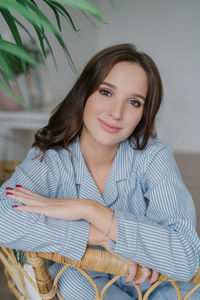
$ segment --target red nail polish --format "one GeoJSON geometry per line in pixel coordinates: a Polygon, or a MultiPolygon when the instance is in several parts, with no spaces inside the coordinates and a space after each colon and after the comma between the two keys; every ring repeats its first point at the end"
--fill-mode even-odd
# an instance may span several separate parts
{"type": "Polygon", "coordinates": [[[13,188],[7,187],[6,188],[7,191],[12,190],[13,190],[13,188]]]}
{"type": "Polygon", "coordinates": [[[18,205],[13,205],[12,208],[14,208],[18,207],[18,205]]]}
{"type": "Polygon", "coordinates": [[[16,185],[17,188],[23,187],[20,185],[16,185]]]}
{"type": "Polygon", "coordinates": [[[151,286],[155,283],[154,281],[152,284],[151,282],[151,286]]]}
{"type": "Polygon", "coordinates": [[[8,192],[7,191],[6,195],[12,195],[14,193],[8,192]]]}

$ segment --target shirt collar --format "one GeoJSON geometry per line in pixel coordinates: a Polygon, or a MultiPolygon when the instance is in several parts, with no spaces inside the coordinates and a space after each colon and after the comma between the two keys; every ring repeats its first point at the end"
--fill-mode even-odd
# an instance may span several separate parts
{"type": "Polygon", "coordinates": [[[125,139],[127,140],[125,140],[121,142],[117,153],[113,163],[112,170],[115,181],[118,181],[126,179],[129,177],[131,162],[131,153],[133,150],[130,144],[129,140],[125,139]]]}
{"type": "MultiPolygon", "coordinates": [[[[129,140],[126,139],[120,143],[117,153],[112,166],[111,171],[113,175],[114,180],[117,181],[123,180],[128,178],[130,173],[131,160],[131,153],[134,151],[130,144],[129,140]]],[[[77,137],[75,141],[69,146],[70,150],[76,155],[72,157],[73,164],[75,168],[75,176],[76,184],[82,184],[85,175],[86,169],[86,165],[80,148],[79,137],[77,137]]]]}
{"type": "Polygon", "coordinates": [[[86,167],[85,162],[80,148],[79,137],[77,137],[75,141],[71,144],[70,144],[69,148],[72,152],[74,155],[72,156],[72,160],[74,167],[75,172],[75,176],[76,184],[82,184],[85,175],[86,167]]]}

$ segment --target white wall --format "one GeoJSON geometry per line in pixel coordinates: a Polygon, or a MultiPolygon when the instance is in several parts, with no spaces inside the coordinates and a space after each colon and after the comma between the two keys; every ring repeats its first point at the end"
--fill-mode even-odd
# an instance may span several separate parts
{"type": "MultiPolygon", "coordinates": [[[[115,0],[116,7],[112,8],[108,0],[99,1],[95,0],[96,5],[101,7],[104,11],[104,18],[110,24],[98,24],[99,30],[92,27],[85,20],[77,18],[82,28],[81,32],[82,38],[80,39],[73,36],[72,43],[70,41],[70,48],[79,72],[92,54],[103,48],[116,43],[127,42],[135,43],[139,49],[148,53],[156,62],[160,71],[164,87],[164,102],[157,120],[157,130],[160,138],[172,146],[176,151],[187,152],[200,152],[200,99],[199,92],[200,70],[200,0],[123,0],[115,0]]],[[[60,74],[53,74],[55,87],[54,92],[56,92],[55,99],[66,92],[66,67],[62,59],[60,74]],[[59,91],[55,88],[59,86],[59,91]]],[[[67,39],[67,28],[66,31],[65,39],[67,39]]],[[[73,74],[69,74],[71,79],[73,74]]],[[[70,79],[70,84],[74,81],[70,79]]],[[[63,55],[59,54],[60,59],[63,55]]]]}
{"type": "MultiPolygon", "coordinates": [[[[160,71],[163,81],[165,97],[163,106],[157,120],[157,126],[159,137],[173,147],[175,151],[188,152],[200,152],[200,99],[199,95],[200,65],[200,0],[194,0],[115,0],[116,8],[113,8],[108,0],[93,0],[96,5],[104,10],[104,18],[109,24],[101,24],[97,22],[99,29],[94,28],[85,17],[78,13],[72,11],[76,25],[81,29],[78,36],[74,33],[67,22],[63,21],[63,28],[62,35],[76,64],[78,74],[91,56],[101,49],[108,46],[116,43],[127,42],[135,43],[139,50],[147,52],[156,62],[160,71]]],[[[53,45],[59,70],[59,72],[56,71],[51,58],[48,59],[49,74],[51,82],[52,97],[55,102],[62,99],[73,83],[77,75],[73,74],[60,47],[53,37],[49,36],[53,45]]],[[[45,12],[47,12],[45,5],[45,12]]]]}

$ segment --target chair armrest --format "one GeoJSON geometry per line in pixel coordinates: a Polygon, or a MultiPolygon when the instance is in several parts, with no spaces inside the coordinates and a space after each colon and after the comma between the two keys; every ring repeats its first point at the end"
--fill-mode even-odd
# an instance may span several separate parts
{"type": "MultiPolygon", "coordinates": [[[[128,275],[128,266],[124,262],[124,261],[117,256],[108,251],[92,248],[87,248],[87,249],[81,261],[77,261],[60,255],[56,253],[36,253],[39,257],[51,260],[58,263],[71,265],[75,267],[80,268],[84,270],[101,272],[113,274],[117,274],[121,276],[128,275]]],[[[161,274],[160,273],[158,281],[167,281],[176,282],[178,281],[161,274]]],[[[200,283],[200,268],[197,273],[189,282],[196,283],[200,283]]],[[[141,274],[141,268],[139,265],[136,277],[139,277],[141,274]]]]}

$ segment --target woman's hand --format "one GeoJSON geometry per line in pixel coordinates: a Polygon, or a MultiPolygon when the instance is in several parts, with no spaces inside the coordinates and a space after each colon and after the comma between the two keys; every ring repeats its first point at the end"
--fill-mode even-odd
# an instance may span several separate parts
{"type": "Polygon", "coordinates": [[[134,284],[138,285],[143,283],[144,282],[150,277],[149,282],[151,285],[156,282],[159,276],[159,274],[157,271],[149,269],[150,268],[145,267],[141,267],[141,273],[142,273],[140,277],[135,280],[136,274],[137,274],[137,270],[139,265],[136,263],[130,260],[125,260],[125,262],[127,265],[129,270],[129,274],[125,281],[127,283],[134,281],[134,284]]]}
{"type": "Polygon", "coordinates": [[[74,198],[61,199],[47,198],[36,193],[32,192],[27,189],[23,187],[18,187],[15,189],[7,188],[7,197],[12,198],[10,199],[17,200],[25,205],[14,205],[13,208],[18,211],[20,211],[37,214],[42,214],[48,217],[59,219],[68,220],[78,220],[83,218],[83,212],[87,209],[87,205],[91,201],[88,199],[78,199],[74,198]]]}
{"type": "MultiPolygon", "coordinates": [[[[139,265],[135,262],[131,260],[124,259],[124,258],[118,255],[117,255],[120,259],[124,261],[124,262],[128,267],[129,272],[128,276],[125,281],[127,283],[134,281],[134,284],[138,285],[144,283],[148,278],[151,285],[153,284],[158,280],[159,274],[157,271],[150,269],[146,267],[140,266],[141,268],[141,276],[138,278],[136,278],[137,273],[139,265]]],[[[108,251],[109,251],[109,249],[105,249],[108,251]]],[[[114,255],[116,255],[115,252],[114,255]]]]}

